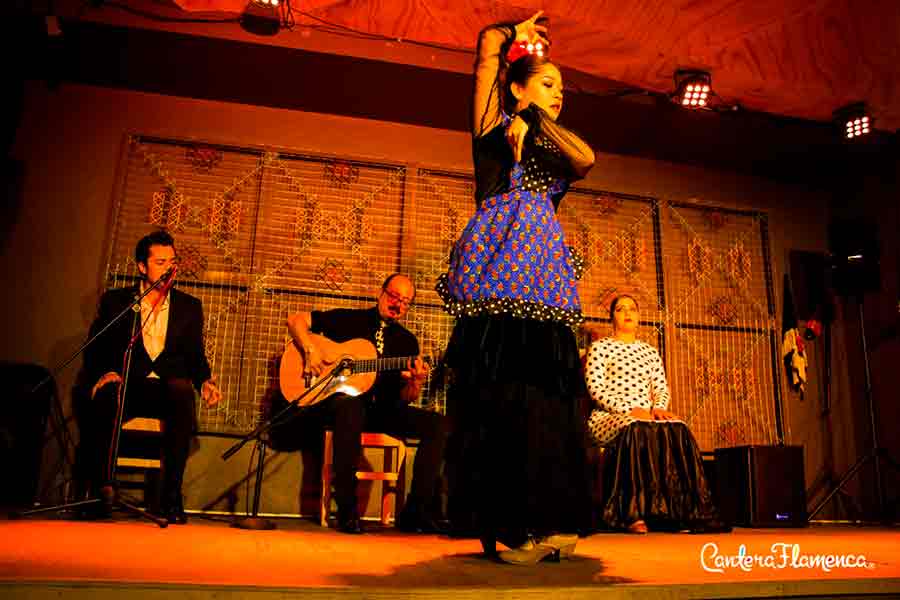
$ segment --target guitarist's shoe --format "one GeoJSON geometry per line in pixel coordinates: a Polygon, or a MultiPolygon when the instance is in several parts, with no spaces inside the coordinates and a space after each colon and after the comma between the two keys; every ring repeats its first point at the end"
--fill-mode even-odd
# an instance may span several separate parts
{"type": "Polygon", "coordinates": [[[339,511],[337,518],[337,530],[349,534],[359,534],[363,533],[363,530],[359,516],[356,512],[343,513],[339,511]]]}

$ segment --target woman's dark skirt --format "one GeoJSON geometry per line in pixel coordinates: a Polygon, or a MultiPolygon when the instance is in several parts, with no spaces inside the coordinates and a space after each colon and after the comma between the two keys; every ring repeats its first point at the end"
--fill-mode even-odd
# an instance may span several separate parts
{"type": "Polygon", "coordinates": [[[523,543],[529,535],[538,537],[557,532],[577,532],[586,521],[590,511],[584,441],[586,418],[584,385],[574,333],[564,324],[499,315],[458,319],[445,358],[453,373],[447,404],[453,430],[448,445],[448,514],[454,534],[496,539],[513,546],[523,543]]]}
{"type": "Polygon", "coordinates": [[[608,448],[609,454],[604,462],[603,483],[604,503],[601,510],[601,518],[607,526],[617,529],[625,528],[636,520],[643,519],[651,529],[677,530],[716,520],[717,516],[704,472],[701,454],[694,438],[687,426],[680,422],[656,422],[638,421],[626,426],[608,448]]]}

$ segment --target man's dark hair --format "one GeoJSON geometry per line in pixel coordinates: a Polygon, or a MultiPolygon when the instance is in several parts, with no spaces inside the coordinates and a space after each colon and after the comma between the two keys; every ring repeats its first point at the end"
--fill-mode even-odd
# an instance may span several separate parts
{"type": "Polygon", "coordinates": [[[174,239],[169,233],[163,230],[157,230],[145,236],[139,240],[135,248],[135,259],[137,263],[143,263],[146,265],[150,255],[150,249],[152,245],[157,245],[170,247],[174,247],[174,239]]]}

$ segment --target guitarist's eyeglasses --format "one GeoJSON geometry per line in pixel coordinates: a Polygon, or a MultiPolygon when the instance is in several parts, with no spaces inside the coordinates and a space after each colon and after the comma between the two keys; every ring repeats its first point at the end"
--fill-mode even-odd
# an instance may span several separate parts
{"type": "Polygon", "coordinates": [[[406,308],[409,308],[413,300],[404,298],[400,295],[388,289],[383,289],[384,293],[387,294],[390,299],[406,308]]]}

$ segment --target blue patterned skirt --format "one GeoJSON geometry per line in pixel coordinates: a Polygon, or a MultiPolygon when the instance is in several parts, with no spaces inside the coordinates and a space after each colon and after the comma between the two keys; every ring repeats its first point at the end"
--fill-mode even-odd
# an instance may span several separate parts
{"type": "Polygon", "coordinates": [[[437,289],[444,301],[446,310],[456,316],[474,316],[505,313],[512,316],[544,320],[557,320],[572,326],[580,323],[582,318],[576,284],[578,265],[570,249],[565,246],[563,233],[552,203],[553,185],[547,193],[515,190],[487,198],[465,228],[452,253],[448,273],[440,279],[437,289]]]}

